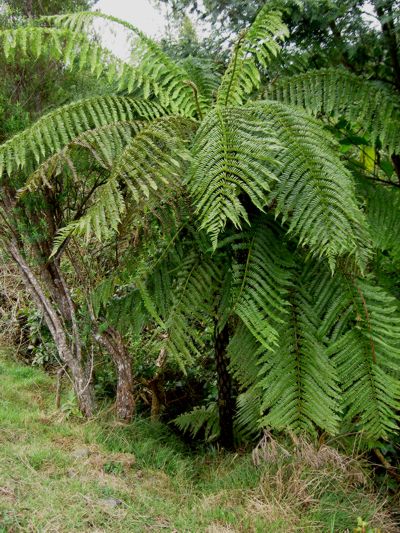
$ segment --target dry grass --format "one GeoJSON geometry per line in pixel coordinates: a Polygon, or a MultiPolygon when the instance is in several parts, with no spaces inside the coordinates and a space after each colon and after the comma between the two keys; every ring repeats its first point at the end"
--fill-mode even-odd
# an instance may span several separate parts
{"type": "MultiPolygon", "coordinates": [[[[318,515],[318,509],[326,496],[334,496],[340,491],[344,497],[345,512],[360,513],[359,498],[353,498],[361,492],[364,503],[370,510],[368,522],[372,530],[388,533],[395,533],[399,531],[399,525],[391,515],[387,501],[378,497],[374,492],[367,472],[365,463],[362,459],[344,455],[334,448],[323,444],[318,446],[306,439],[295,435],[291,435],[293,444],[289,450],[284,447],[267,432],[252,453],[254,463],[260,465],[264,462],[275,465],[273,476],[270,469],[263,477],[248,505],[248,511],[256,515],[268,516],[271,524],[277,521],[281,515],[286,516],[286,522],[281,531],[320,531],[321,525],[320,521],[304,523],[304,515],[318,515]]],[[[341,513],[339,498],[332,498],[331,509],[326,505],[324,512],[341,513]]],[[[342,531],[335,528],[335,521],[332,519],[332,531],[342,531]]]]}

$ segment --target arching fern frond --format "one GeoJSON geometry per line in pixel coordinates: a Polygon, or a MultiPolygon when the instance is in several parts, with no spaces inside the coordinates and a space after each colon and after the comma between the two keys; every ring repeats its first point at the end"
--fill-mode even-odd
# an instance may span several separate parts
{"type": "Polygon", "coordinates": [[[257,383],[259,370],[258,364],[260,356],[263,350],[257,340],[243,322],[239,321],[235,328],[235,332],[231,338],[227,350],[230,363],[230,370],[233,376],[238,382],[241,388],[245,388],[250,387],[257,383]]]}
{"type": "Polygon", "coordinates": [[[297,237],[301,245],[309,247],[314,255],[327,257],[333,270],[337,256],[353,254],[362,268],[368,255],[368,238],[364,217],[356,202],[356,197],[352,177],[341,161],[332,138],[319,124],[299,110],[276,102],[262,102],[243,108],[218,108],[207,116],[199,130],[194,142],[192,166],[189,181],[189,185],[202,226],[210,235],[215,249],[218,237],[228,219],[237,227],[249,219],[243,201],[247,196],[258,209],[263,210],[267,204],[283,217],[283,222],[289,221],[289,232],[297,237]]]}
{"type": "Polygon", "coordinates": [[[204,431],[204,437],[206,441],[213,441],[219,436],[220,430],[219,425],[218,406],[216,402],[209,403],[207,407],[198,407],[189,412],[180,415],[172,421],[181,431],[190,433],[194,438],[200,431],[204,431]]]}
{"type": "Polygon", "coordinates": [[[257,387],[252,387],[238,395],[236,402],[236,413],[234,422],[235,436],[237,440],[247,441],[250,439],[254,439],[261,430],[260,420],[261,416],[261,390],[257,387]]]}
{"type": "Polygon", "coordinates": [[[315,122],[300,111],[282,104],[273,102],[261,102],[256,108],[262,109],[265,119],[281,144],[284,148],[278,153],[277,158],[281,172],[269,198],[269,202],[276,202],[275,211],[276,215],[282,214],[283,221],[289,220],[289,234],[295,235],[303,246],[309,247],[315,256],[326,256],[333,271],[336,259],[340,255],[353,255],[362,269],[369,254],[369,241],[364,217],[356,202],[355,188],[352,177],[341,161],[333,139],[315,122]]]}
{"type": "Polygon", "coordinates": [[[198,354],[198,349],[204,344],[205,336],[193,327],[193,323],[201,324],[205,327],[213,312],[215,287],[218,283],[220,274],[218,267],[211,261],[192,253],[182,263],[175,287],[175,299],[166,322],[166,329],[168,337],[166,348],[169,356],[179,364],[184,372],[187,364],[193,361],[193,356],[198,354]]]}
{"type": "Polygon", "coordinates": [[[126,184],[133,199],[137,204],[148,200],[151,194],[161,197],[166,196],[168,189],[175,188],[179,189],[182,185],[187,163],[191,158],[187,145],[193,132],[193,121],[181,117],[169,116],[154,120],[141,130],[131,141],[116,162],[112,175],[126,184]]]}
{"type": "Polygon", "coordinates": [[[394,250],[400,258],[400,245],[399,241],[400,227],[400,191],[394,187],[364,181],[360,186],[360,191],[366,203],[365,210],[370,233],[374,246],[381,250],[394,250]]]}
{"type": "Polygon", "coordinates": [[[259,88],[261,80],[259,71],[259,67],[266,68],[271,59],[279,53],[280,49],[278,41],[284,39],[288,34],[288,29],[282,22],[280,12],[270,12],[267,4],[260,11],[251,27],[240,36],[227,69],[222,79],[217,98],[217,103],[226,106],[239,105],[243,103],[244,98],[255,90],[259,88]]]}
{"type": "MultiPolygon", "coordinates": [[[[194,83],[197,90],[209,107],[215,99],[220,82],[220,76],[216,71],[216,66],[213,61],[191,56],[184,58],[180,63],[188,74],[190,80],[194,83]]],[[[208,108],[201,107],[203,112],[208,108]]]]}
{"type": "Polygon", "coordinates": [[[109,179],[106,183],[98,187],[92,196],[92,204],[87,210],[84,216],[72,222],[60,230],[54,240],[54,245],[52,255],[55,254],[66,239],[74,235],[79,236],[84,236],[88,243],[93,233],[99,241],[106,241],[116,231],[121,220],[121,216],[125,209],[125,202],[117,181],[116,179],[109,179]]]}
{"type": "Polygon", "coordinates": [[[100,128],[108,124],[123,121],[132,121],[138,118],[150,120],[163,114],[164,110],[159,104],[142,101],[127,97],[107,96],[99,96],[81,100],[64,106],[43,116],[30,127],[14,136],[0,146],[0,177],[5,170],[10,175],[15,171],[35,161],[37,165],[52,154],[60,151],[75,138],[85,131],[100,128]]]}
{"type": "Polygon", "coordinates": [[[147,122],[139,121],[123,121],[105,125],[95,129],[86,131],[82,134],[74,139],[67,145],[40,165],[28,178],[25,185],[20,189],[19,194],[22,195],[28,191],[33,191],[38,190],[44,186],[51,188],[53,179],[62,173],[65,168],[69,170],[75,182],[79,182],[80,180],[74,161],[74,149],[80,148],[88,151],[100,166],[106,170],[110,170],[115,160],[123,150],[126,145],[131,139],[147,122]]]}
{"type": "Polygon", "coordinates": [[[150,198],[160,201],[166,199],[168,191],[173,188],[179,189],[185,166],[189,157],[185,144],[193,123],[187,118],[167,116],[154,120],[142,128],[130,141],[115,162],[108,182],[97,189],[91,201],[92,205],[80,219],[71,223],[60,231],[55,243],[57,248],[69,235],[85,235],[87,240],[93,232],[99,240],[106,239],[117,229],[121,215],[125,209],[126,200],[121,191],[121,187],[125,188],[133,204],[140,208],[150,208],[150,198]]]}
{"type": "Polygon", "coordinates": [[[359,279],[343,283],[342,290],[346,291],[351,312],[348,318],[350,328],[347,332],[333,337],[334,342],[330,346],[328,352],[337,367],[343,389],[343,409],[347,420],[354,423],[372,439],[386,438],[391,433],[398,430],[397,415],[400,405],[400,317],[396,300],[380,288],[374,285],[373,280],[359,279]]]}
{"type": "Polygon", "coordinates": [[[379,139],[384,147],[391,153],[400,153],[400,101],[397,95],[386,87],[363,79],[343,69],[323,69],[281,79],[268,87],[267,96],[292,105],[300,106],[314,114],[321,113],[339,118],[343,117],[351,123],[356,125],[363,132],[369,134],[374,142],[379,139]]]}
{"type": "Polygon", "coordinates": [[[101,48],[97,44],[93,43],[93,48],[90,52],[90,58],[88,57],[90,45],[90,42],[84,34],[77,34],[66,28],[46,28],[35,26],[22,26],[16,29],[8,29],[0,31],[0,49],[6,61],[14,61],[17,59],[25,59],[33,56],[34,60],[44,55],[50,59],[61,60],[70,66],[80,52],[84,52],[84,59],[81,60],[80,68],[89,63],[93,71],[97,73],[99,65],[97,56],[105,51],[100,52],[101,48]]]}
{"type": "Polygon", "coordinates": [[[132,86],[143,87],[145,97],[152,90],[160,99],[161,103],[172,106],[174,111],[178,111],[187,116],[193,117],[200,109],[200,113],[205,112],[209,106],[207,95],[203,95],[199,87],[193,87],[189,81],[193,82],[185,68],[172,60],[161,48],[158,44],[130,23],[109,15],[98,12],[82,12],[70,14],[46,17],[42,20],[53,25],[67,28],[77,33],[88,32],[92,27],[94,19],[99,18],[123,26],[135,36],[132,46],[132,61],[135,69],[125,75],[120,75],[120,89],[132,86]]]}

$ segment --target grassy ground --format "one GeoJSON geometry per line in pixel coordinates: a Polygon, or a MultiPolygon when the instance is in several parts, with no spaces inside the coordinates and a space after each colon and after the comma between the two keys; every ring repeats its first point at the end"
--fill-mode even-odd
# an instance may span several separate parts
{"type": "Polygon", "coordinates": [[[103,419],[85,422],[54,410],[54,381],[39,370],[12,363],[3,356],[0,360],[0,532],[27,531],[53,532],[88,531],[106,532],[149,531],[192,532],[292,532],[303,531],[334,532],[355,531],[358,516],[368,522],[368,531],[396,532],[400,530],[393,522],[382,495],[373,494],[365,473],[355,461],[345,458],[330,448],[322,447],[317,451],[306,443],[299,441],[296,451],[289,453],[274,442],[262,443],[253,459],[250,454],[227,454],[219,457],[215,452],[194,456],[162,426],[140,420],[128,426],[117,425],[103,419]]]}

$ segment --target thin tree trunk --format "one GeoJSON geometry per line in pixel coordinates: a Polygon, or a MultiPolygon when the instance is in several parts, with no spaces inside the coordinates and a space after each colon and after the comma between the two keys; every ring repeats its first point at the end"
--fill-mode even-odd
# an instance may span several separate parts
{"type": "Polygon", "coordinates": [[[222,447],[226,449],[231,449],[234,447],[233,428],[234,404],[232,394],[232,381],[229,369],[229,361],[227,353],[227,348],[229,341],[229,336],[228,327],[226,324],[219,333],[216,326],[215,339],[215,352],[218,392],[218,405],[219,415],[220,433],[219,442],[222,447]]]}
{"type": "Polygon", "coordinates": [[[37,307],[42,313],[57,348],[61,361],[67,365],[71,373],[74,388],[80,409],[83,414],[88,417],[93,416],[95,406],[91,382],[91,371],[86,364],[84,365],[81,358],[76,358],[73,350],[69,344],[67,335],[65,329],[65,325],[50,301],[44,292],[40,283],[20,252],[16,242],[13,239],[8,246],[8,251],[18,267],[20,271],[25,285],[32,297],[37,307]]]}
{"type": "Polygon", "coordinates": [[[126,421],[131,421],[135,413],[136,405],[133,390],[134,383],[133,378],[131,357],[126,348],[121,333],[109,326],[105,332],[101,332],[97,331],[95,335],[96,340],[108,351],[112,358],[117,372],[116,414],[119,419],[126,421]]]}

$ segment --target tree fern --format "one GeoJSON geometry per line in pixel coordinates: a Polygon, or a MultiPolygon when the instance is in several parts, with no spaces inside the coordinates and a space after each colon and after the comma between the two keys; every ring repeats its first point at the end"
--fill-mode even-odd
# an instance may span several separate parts
{"type": "Polygon", "coordinates": [[[337,117],[344,117],[350,122],[356,125],[362,132],[370,134],[373,142],[379,140],[390,153],[400,153],[400,102],[398,96],[386,87],[363,79],[342,69],[322,69],[279,80],[270,86],[267,91],[268,96],[286,103],[302,107],[314,115],[321,113],[337,117]]]}

